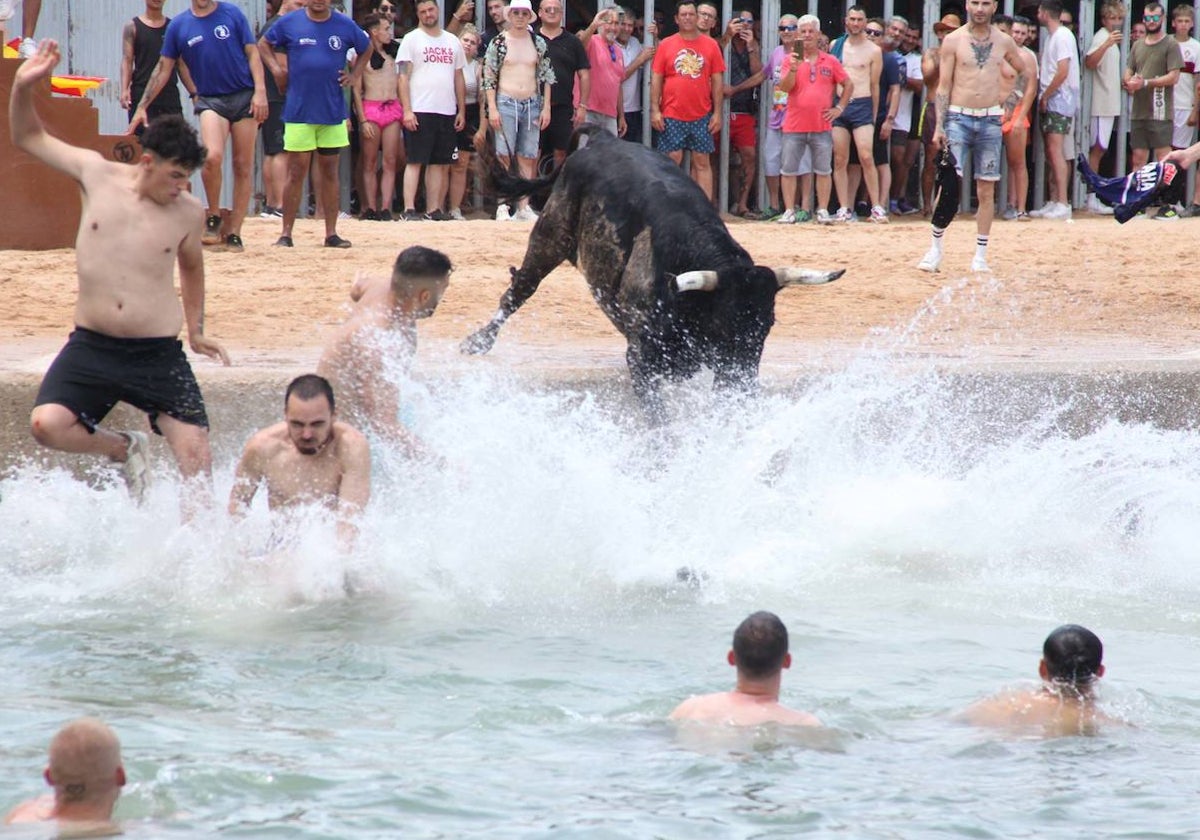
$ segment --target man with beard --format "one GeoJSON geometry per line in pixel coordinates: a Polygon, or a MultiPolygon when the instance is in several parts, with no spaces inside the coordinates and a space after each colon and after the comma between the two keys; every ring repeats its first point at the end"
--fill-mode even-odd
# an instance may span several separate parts
{"type": "Polygon", "coordinates": [[[285,419],[254,434],[247,444],[237,468],[229,503],[229,513],[238,518],[247,512],[260,486],[266,484],[269,508],[274,511],[305,504],[321,504],[337,512],[339,537],[348,542],[356,536],[355,520],[369,501],[371,462],[367,439],[354,428],[336,419],[333,390],[327,380],[313,373],[294,378],[285,391],[285,419]]]}

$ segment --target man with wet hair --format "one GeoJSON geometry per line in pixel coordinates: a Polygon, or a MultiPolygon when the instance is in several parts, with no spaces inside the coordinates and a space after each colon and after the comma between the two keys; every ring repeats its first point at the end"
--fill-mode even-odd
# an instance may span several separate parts
{"type": "Polygon", "coordinates": [[[43,773],[46,783],[54,789],[53,794],[24,802],[14,808],[5,819],[6,824],[39,822],[52,820],[70,824],[70,836],[97,836],[118,833],[112,822],[113,809],[126,780],[117,736],[106,724],[94,718],[81,718],[67,724],[59,730],[50,744],[48,764],[43,773]]]}
{"type": "Polygon", "coordinates": [[[115,432],[98,425],[120,400],[147,413],[151,429],[165,437],[185,478],[211,481],[211,454],[204,401],[177,334],[185,323],[191,350],[229,362],[223,347],[204,335],[203,206],[185,189],[190,175],[205,162],[205,151],[193,129],[179,116],[164,116],[151,123],[142,137],[143,153],[133,166],[107,160],[93,150],[72,146],[46,132],[34,108],[33,91],[46,83],[60,59],[58,44],[48,39],[17,69],[10,100],[11,135],[16,146],[81,184],[82,210],[76,249],[78,296],[74,314],[75,329],[42,381],[31,417],[32,434],[41,445],[63,452],[100,455],[124,465],[124,476],[134,499],[141,499],[148,476],[147,435],[141,431],[115,432]],[[181,290],[176,293],[173,271],[178,264],[181,290]]]}
{"type": "Polygon", "coordinates": [[[346,416],[355,425],[397,440],[413,455],[418,444],[404,425],[401,396],[396,375],[408,369],[417,350],[417,321],[432,316],[447,288],[452,268],[451,260],[442,252],[423,246],[410,246],[399,254],[390,277],[358,276],[350,293],[357,306],[325,347],[317,369],[320,375],[328,378],[342,395],[346,416]]]}
{"type": "Polygon", "coordinates": [[[349,544],[357,534],[356,520],[369,501],[371,461],[368,442],[360,432],[337,419],[333,390],[328,380],[314,374],[306,374],[292,380],[285,392],[285,419],[258,432],[248,441],[237,468],[229,502],[229,514],[239,518],[247,512],[260,486],[266,485],[269,508],[274,511],[307,504],[320,504],[336,512],[339,536],[349,544]]]}
{"type": "Polygon", "coordinates": [[[1099,724],[1112,720],[1095,707],[1094,685],[1105,673],[1102,642],[1093,632],[1082,626],[1070,624],[1058,627],[1046,638],[1038,670],[1043,683],[1039,689],[1010,691],[974,704],[963,713],[962,718],[971,725],[1018,730],[1040,730],[1045,737],[1094,734],[1099,724]]]}
{"type": "Polygon", "coordinates": [[[808,713],[790,709],[778,703],[782,670],[790,667],[791,655],[788,650],[788,635],[785,624],[772,612],[760,611],[749,616],[735,629],[732,648],[727,655],[727,661],[737,669],[736,688],[732,691],[692,697],[680,704],[670,715],[670,719],[744,726],[753,726],[771,723],[796,726],[821,726],[820,720],[808,713]]]}

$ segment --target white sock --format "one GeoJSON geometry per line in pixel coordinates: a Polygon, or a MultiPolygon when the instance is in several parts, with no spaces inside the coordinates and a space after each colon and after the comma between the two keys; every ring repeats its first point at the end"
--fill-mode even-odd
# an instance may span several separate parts
{"type": "Polygon", "coordinates": [[[942,253],[943,237],[946,229],[933,226],[931,227],[932,235],[931,251],[939,257],[942,253]]]}
{"type": "Polygon", "coordinates": [[[975,257],[977,260],[986,261],[986,255],[989,238],[989,235],[977,234],[977,245],[975,257]]]}

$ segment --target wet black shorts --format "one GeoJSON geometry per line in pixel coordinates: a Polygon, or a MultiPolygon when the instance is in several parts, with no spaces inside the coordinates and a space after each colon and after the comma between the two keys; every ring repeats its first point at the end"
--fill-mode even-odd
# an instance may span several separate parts
{"type": "Polygon", "coordinates": [[[120,400],[147,412],[153,431],[162,434],[156,422],[160,413],[206,430],[209,424],[200,390],[179,340],[175,338],[116,338],[77,326],[45,375],[34,405],[57,404],[70,409],[91,433],[120,400]]]}
{"type": "Polygon", "coordinates": [[[194,113],[198,115],[207,110],[213,111],[221,117],[231,123],[252,117],[251,104],[254,94],[253,88],[229,94],[208,96],[202,95],[195,97],[194,113]]]}
{"type": "Polygon", "coordinates": [[[456,116],[450,115],[417,112],[418,127],[416,131],[404,130],[407,164],[449,165],[455,159],[457,148],[457,134],[454,127],[456,116]]]}
{"type": "Polygon", "coordinates": [[[272,156],[284,153],[284,124],[282,118],[283,102],[268,102],[268,117],[260,126],[263,144],[263,155],[272,156]]]}

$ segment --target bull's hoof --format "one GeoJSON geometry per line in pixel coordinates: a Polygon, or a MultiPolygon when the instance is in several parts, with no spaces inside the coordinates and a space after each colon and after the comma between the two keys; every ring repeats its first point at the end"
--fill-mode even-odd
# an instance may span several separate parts
{"type": "Polygon", "coordinates": [[[485,354],[491,350],[494,344],[496,338],[495,333],[485,328],[476,332],[464,339],[460,345],[460,352],[471,355],[478,355],[485,354]]]}

